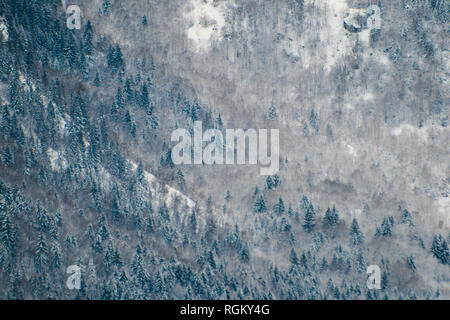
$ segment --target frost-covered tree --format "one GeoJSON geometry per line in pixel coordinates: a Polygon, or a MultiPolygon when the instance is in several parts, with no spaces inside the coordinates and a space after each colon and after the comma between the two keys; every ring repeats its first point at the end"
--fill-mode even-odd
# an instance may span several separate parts
{"type": "Polygon", "coordinates": [[[309,204],[309,205],[304,215],[303,221],[303,225],[302,225],[304,230],[309,233],[313,231],[315,227],[315,212],[314,208],[312,204],[309,204]]]}
{"type": "Polygon", "coordinates": [[[267,209],[265,202],[264,196],[260,194],[261,195],[258,195],[254,203],[253,208],[253,209],[255,213],[261,213],[266,211],[267,209]]]}
{"type": "Polygon", "coordinates": [[[449,264],[450,262],[450,253],[449,248],[447,242],[442,236],[441,234],[433,236],[433,241],[431,247],[431,251],[435,257],[436,258],[443,264],[449,264]]]}
{"type": "Polygon", "coordinates": [[[333,207],[330,211],[330,208],[328,208],[323,219],[323,224],[328,227],[333,227],[337,225],[339,221],[339,217],[338,212],[333,204],[333,207]]]}
{"type": "Polygon", "coordinates": [[[353,246],[359,246],[363,244],[364,242],[364,236],[360,228],[356,218],[354,218],[351,225],[350,230],[350,244],[353,246]]]}
{"type": "Polygon", "coordinates": [[[280,215],[282,215],[285,211],[285,206],[283,201],[281,197],[280,196],[278,203],[274,206],[274,210],[275,214],[280,215]]]}

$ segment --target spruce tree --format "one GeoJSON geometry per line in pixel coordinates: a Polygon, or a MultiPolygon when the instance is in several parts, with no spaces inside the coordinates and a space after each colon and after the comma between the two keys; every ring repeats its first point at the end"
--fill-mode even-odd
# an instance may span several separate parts
{"type": "Polygon", "coordinates": [[[291,264],[296,266],[299,265],[300,262],[296,252],[294,248],[291,248],[289,258],[289,260],[291,264]]]}
{"type": "Polygon", "coordinates": [[[323,224],[327,227],[333,227],[337,225],[339,221],[339,215],[334,205],[331,211],[329,207],[326,212],[324,217],[323,224]]]}
{"type": "Polygon", "coordinates": [[[280,196],[278,203],[274,206],[274,210],[275,214],[280,215],[281,215],[285,212],[285,208],[284,203],[281,197],[280,196]]]}
{"type": "Polygon", "coordinates": [[[92,26],[90,20],[88,20],[83,35],[83,44],[84,54],[87,55],[92,55],[93,47],[93,31],[92,26]]]}
{"type": "Polygon", "coordinates": [[[303,224],[303,226],[302,224],[304,230],[309,233],[313,231],[315,227],[315,213],[314,208],[312,204],[309,204],[309,205],[304,215],[303,224]]]}
{"type": "Polygon", "coordinates": [[[261,195],[258,195],[256,200],[253,206],[253,209],[255,213],[261,213],[266,211],[267,210],[265,202],[263,195],[259,194],[261,195]]]}
{"type": "Polygon", "coordinates": [[[359,227],[359,225],[356,218],[354,218],[351,225],[350,232],[350,244],[353,246],[358,246],[362,245],[364,241],[364,237],[362,232],[359,227]]]}

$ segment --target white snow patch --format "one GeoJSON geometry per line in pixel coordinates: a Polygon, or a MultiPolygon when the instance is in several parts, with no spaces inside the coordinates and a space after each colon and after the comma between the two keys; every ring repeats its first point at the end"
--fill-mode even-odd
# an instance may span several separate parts
{"type": "MultiPolygon", "coordinates": [[[[175,197],[179,199],[190,208],[195,208],[195,202],[191,199],[179,191],[173,188],[168,185],[164,185],[166,193],[156,193],[160,186],[158,179],[148,171],[144,170],[143,172],[144,176],[147,181],[148,188],[151,195],[160,195],[165,194],[165,197],[159,199],[160,203],[165,202],[168,207],[170,207],[175,199],[175,197]]],[[[137,164],[132,161],[128,161],[131,165],[131,168],[134,172],[137,168],[137,164]]]]}
{"type": "Polygon", "coordinates": [[[366,102],[374,99],[374,96],[372,92],[367,92],[363,94],[363,100],[366,102]]]}
{"type": "Polygon", "coordinates": [[[101,185],[105,190],[109,191],[111,186],[111,176],[110,174],[104,167],[100,166],[99,169],[99,180],[101,185]]]}
{"type": "MultiPolygon", "coordinates": [[[[59,121],[59,131],[61,135],[65,135],[64,134],[66,130],[67,122],[66,122],[64,117],[62,116],[60,116],[59,121]]],[[[70,118],[67,114],[66,116],[70,118]]]]}
{"type": "Polygon", "coordinates": [[[0,17],[0,33],[2,42],[7,42],[9,39],[9,35],[7,25],[5,19],[2,17],[0,17]]]}
{"type": "Polygon", "coordinates": [[[208,52],[211,48],[213,42],[216,41],[220,42],[223,38],[221,29],[225,26],[225,16],[227,9],[230,5],[234,5],[233,1],[196,0],[190,0],[186,8],[185,17],[189,22],[190,26],[186,31],[187,37],[193,42],[195,52],[208,52]]]}
{"type": "Polygon", "coordinates": [[[369,45],[370,41],[370,30],[366,29],[367,30],[362,30],[359,34],[359,38],[360,42],[365,44],[368,45],[369,45]]]}
{"type": "Polygon", "coordinates": [[[327,11],[327,19],[326,24],[319,32],[319,38],[321,43],[321,47],[325,48],[325,55],[319,58],[324,59],[325,67],[326,71],[330,71],[333,66],[343,57],[351,52],[354,39],[348,36],[346,31],[343,27],[343,22],[345,17],[352,9],[349,8],[346,0],[327,0],[319,1],[309,0],[309,2],[313,2],[315,6],[327,11]]]}
{"type": "Polygon", "coordinates": [[[428,138],[428,132],[427,128],[423,127],[421,128],[415,127],[409,124],[402,124],[392,130],[392,134],[395,136],[408,135],[417,135],[420,141],[427,142],[428,138]]]}
{"type": "Polygon", "coordinates": [[[353,157],[357,157],[357,153],[355,149],[352,145],[348,144],[347,145],[347,153],[351,155],[353,157]]]}
{"type": "Polygon", "coordinates": [[[448,197],[440,197],[437,201],[439,218],[442,218],[444,223],[445,227],[450,227],[450,197],[446,196],[448,197]]]}
{"type": "Polygon", "coordinates": [[[89,141],[84,137],[82,138],[84,146],[86,150],[86,153],[90,145],[89,141]]]}
{"type": "Polygon", "coordinates": [[[354,110],[355,108],[352,104],[348,103],[346,103],[344,107],[346,107],[344,108],[350,111],[354,110]]]}
{"type": "Polygon", "coordinates": [[[9,100],[9,92],[7,84],[3,83],[0,83],[0,104],[6,104],[10,103],[9,100]]]}
{"type": "MultiPolygon", "coordinates": [[[[282,41],[284,50],[288,53],[297,56],[301,59],[302,65],[306,68],[313,66],[323,66],[324,70],[328,72],[346,56],[352,54],[352,49],[358,38],[360,45],[368,46],[370,39],[370,31],[366,29],[356,33],[351,33],[344,28],[344,21],[353,25],[356,16],[364,16],[368,13],[366,8],[357,9],[349,7],[346,0],[306,0],[305,5],[311,5],[319,9],[320,13],[305,17],[305,23],[311,26],[311,35],[303,34],[301,38],[288,32],[288,38],[282,41]],[[316,47],[315,41],[320,50],[308,50],[309,47],[316,47]],[[322,15],[324,11],[327,15],[322,15]]],[[[389,64],[389,59],[381,55],[379,59],[382,64],[389,64]]]]}
{"type": "Polygon", "coordinates": [[[185,203],[189,208],[193,208],[195,207],[195,203],[189,198],[179,191],[167,185],[166,186],[167,194],[166,198],[166,202],[169,207],[171,206],[175,198],[179,197],[178,198],[185,202],[185,203]]]}
{"type": "Polygon", "coordinates": [[[67,163],[64,157],[64,152],[62,151],[57,151],[51,148],[50,147],[47,151],[47,155],[49,156],[50,163],[52,170],[56,171],[65,170],[67,167],[67,163]]]}
{"type": "Polygon", "coordinates": [[[146,171],[144,171],[144,175],[147,180],[148,183],[151,184],[157,183],[157,178],[153,175],[149,173],[146,171]]]}
{"type": "Polygon", "coordinates": [[[45,107],[48,105],[49,101],[48,97],[46,96],[41,94],[41,98],[42,102],[45,107]]]}
{"type": "Polygon", "coordinates": [[[387,66],[388,66],[392,63],[391,62],[387,56],[382,54],[378,54],[376,57],[378,61],[387,66]]]}
{"type": "Polygon", "coordinates": [[[363,54],[363,59],[367,61],[375,62],[383,65],[389,67],[391,66],[391,61],[387,55],[381,51],[382,52],[378,51],[366,50],[363,54]]]}
{"type": "Polygon", "coordinates": [[[24,76],[20,71],[19,73],[19,81],[20,81],[22,85],[26,85],[26,80],[24,76]]]}
{"type": "Polygon", "coordinates": [[[440,208],[440,212],[447,215],[447,218],[450,219],[450,197],[440,197],[438,201],[440,208]]]}
{"type": "Polygon", "coordinates": [[[19,74],[19,80],[23,86],[25,91],[29,93],[31,88],[32,89],[35,90],[36,88],[33,82],[25,77],[20,71],[19,74]]]}

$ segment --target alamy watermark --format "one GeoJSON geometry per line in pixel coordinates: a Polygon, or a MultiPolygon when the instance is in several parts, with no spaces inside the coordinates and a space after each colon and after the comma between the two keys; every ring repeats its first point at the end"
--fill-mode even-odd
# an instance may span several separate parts
{"type": "Polygon", "coordinates": [[[66,285],[69,290],[75,290],[73,289],[79,290],[81,287],[81,267],[80,267],[76,265],[71,265],[67,268],[66,273],[71,274],[68,278],[66,282],[66,285]]]}
{"type": "Polygon", "coordinates": [[[242,129],[225,129],[226,142],[224,145],[224,138],[222,132],[216,129],[208,129],[203,134],[202,121],[194,121],[193,138],[187,129],[181,128],[177,129],[171,134],[171,142],[179,142],[173,148],[171,153],[172,157],[172,161],[175,165],[186,164],[228,165],[239,164],[261,165],[260,172],[261,175],[272,175],[278,172],[279,168],[279,129],[270,129],[270,155],[268,152],[268,129],[248,129],[245,131],[242,129]],[[204,141],[208,144],[203,148],[204,141]]]}
{"type": "Polygon", "coordinates": [[[375,290],[373,289],[380,290],[381,288],[381,271],[379,266],[377,265],[372,265],[367,268],[367,273],[369,276],[367,280],[367,288],[370,290],[375,290]]]}
{"type": "Polygon", "coordinates": [[[81,29],[81,10],[79,6],[77,5],[71,5],[66,9],[66,13],[68,16],[66,22],[67,28],[71,29],[77,29],[77,30],[81,29]]]}

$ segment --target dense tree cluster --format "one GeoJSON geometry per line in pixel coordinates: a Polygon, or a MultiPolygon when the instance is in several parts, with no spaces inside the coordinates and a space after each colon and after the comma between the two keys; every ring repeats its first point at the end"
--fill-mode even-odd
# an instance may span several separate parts
{"type": "MultiPolygon", "coordinates": [[[[190,203],[184,194],[190,191],[183,168],[174,167],[166,138],[172,127],[163,121],[169,112],[177,124],[192,128],[193,121],[202,120],[205,126],[221,128],[223,124],[220,114],[213,115],[209,108],[183,92],[176,83],[166,84],[164,78],[155,76],[153,62],[140,74],[130,74],[120,45],[97,34],[95,24],[88,21],[79,34],[65,27],[64,12],[57,0],[0,0],[0,10],[8,23],[9,41],[0,43],[0,81],[7,89],[9,99],[0,104],[0,299],[60,299],[64,298],[99,299],[336,299],[436,298],[436,287],[414,288],[396,285],[389,254],[371,251],[367,244],[371,241],[403,241],[397,221],[405,225],[414,237],[404,245],[421,255],[432,255],[437,266],[447,268],[450,263],[448,240],[437,234],[431,243],[423,243],[410,213],[404,208],[398,220],[392,216],[384,218],[376,231],[364,232],[354,217],[350,226],[345,224],[345,214],[332,205],[324,211],[305,195],[290,204],[280,190],[283,180],[277,175],[267,177],[263,185],[258,185],[246,208],[239,205],[230,191],[225,191],[223,212],[216,212],[218,206],[211,197],[206,209],[190,203]],[[383,271],[381,291],[368,290],[365,285],[368,263],[379,264],[383,271]],[[71,265],[82,266],[82,285],[80,290],[71,291],[66,288],[66,268],[71,265]],[[233,206],[247,214],[245,225],[219,219],[233,206]],[[155,161],[143,164],[140,159],[131,158],[131,144],[149,152],[155,161]]],[[[402,261],[406,279],[415,275],[422,267],[423,260],[409,254],[402,261]]],[[[312,108],[308,122],[313,134],[318,134],[320,121],[318,113],[312,108]]],[[[103,0],[101,13],[106,16],[112,9],[111,1],[103,0]]],[[[303,1],[295,1],[295,13],[303,16],[303,1]]],[[[277,118],[277,110],[272,106],[267,115],[270,120],[277,118]]],[[[144,15],[141,20],[144,27],[149,23],[144,15]]]]}

